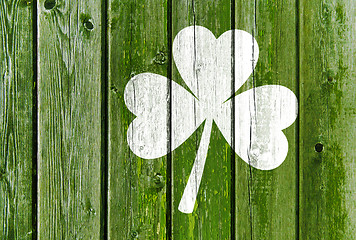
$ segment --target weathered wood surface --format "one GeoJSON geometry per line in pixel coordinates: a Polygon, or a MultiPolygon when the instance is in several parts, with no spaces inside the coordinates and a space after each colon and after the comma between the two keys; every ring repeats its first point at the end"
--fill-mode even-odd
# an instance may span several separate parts
{"type": "MultiPolygon", "coordinates": [[[[220,132],[215,123],[212,126],[212,130],[210,138],[210,144],[202,177],[193,213],[189,214],[180,212],[178,208],[195,160],[204,128],[210,128],[203,123],[195,133],[185,142],[172,153],[172,221],[172,239],[227,239],[231,238],[231,217],[230,213],[231,207],[231,151],[229,146],[220,132]]],[[[189,26],[197,25],[206,27],[214,34],[216,38],[225,32],[231,29],[231,8],[229,0],[213,1],[173,1],[172,10],[172,42],[179,31],[189,26]]],[[[191,79],[183,79],[182,74],[189,77],[189,73],[179,73],[175,63],[172,58],[173,71],[172,80],[192,91],[197,89],[189,89],[185,81],[191,81],[191,79]]],[[[204,41],[204,39],[197,39],[198,43],[204,41]]],[[[185,51],[179,48],[175,51],[185,51]]],[[[213,75],[215,69],[211,69],[213,75]]],[[[192,114],[188,112],[184,114],[192,114]]]]}
{"type": "MultiPolygon", "coordinates": [[[[296,239],[297,232],[296,225],[298,220],[297,215],[298,194],[297,189],[297,175],[298,159],[296,142],[297,122],[283,131],[288,139],[288,154],[282,165],[275,169],[267,171],[262,171],[249,166],[238,158],[236,160],[236,221],[236,239],[296,239]]],[[[254,72],[239,92],[258,86],[270,84],[281,85],[287,87],[297,94],[297,65],[296,6],[296,2],[292,0],[284,1],[241,1],[237,0],[235,9],[236,19],[235,28],[244,30],[254,35],[257,41],[259,49],[259,55],[254,72]]]]}
{"type": "Polygon", "coordinates": [[[131,78],[140,73],[149,72],[167,76],[168,51],[167,40],[167,0],[110,0],[108,8],[108,43],[109,78],[108,82],[109,92],[108,116],[109,124],[108,138],[109,144],[109,159],[108,166],[109,182],[108,205],[108,239],[166,239],[166,167],[167,159],[163,158],[148,160],[137,157],[129,148],[127,141],[127,132],[129,125],[135,116],[125,107],[124,96],[124,90],[126,85],[131,78]]]}
{"type": "Polygon", "coordinates": [[[100,239],[101,194],[101,104],[101,1],[61,1],[43,0],[38,2],[38,158],[38,191],[37,195],[38,211],[38,239],[100,239]]]}
{"type": "Polygon", "coordinates": [[[356,153],[355,149],[356,137],[356,96],[356,86],[355,82],[356,76],[355,62],[356,56],[355,48],[356,36],[356,1],[341,0],[337,1],[328,0],[320,1],[311,1],[301,0],[300,5],[300,103],[300,184],[300,239],[356,239],[356,153]]]}
{"type": "Polygon", "coordinates": [[[32,143],[33,137],[33,127],[32,123],[33,115],[33,86],[32,21],[32,4],[28,1],[1,1],[0,4],[0,149],[0,239],[32,239],[33,235],[33,216],[32,205],[36,201],[32,197],[32,159],[33,147],[32,143]]]}
{"type": "MultiPolygon", "coordinates": [[[[102,1],[39,0],[36,4],[31,1],[0,1],[0,148],[0,199],[0,239],[356,239],[355,114],[355,69],[356,13],[355,2],[346,0],[298,1],[183,0],[108,0],[107,5],[102,1]],[[193,213],[187,214],[178,210],[194,162],[204,134],[206,121],[180,146],[167,156],[149,160],[137,157],[130,149],[126,138],[129,125],[135,117],[125,105],[124,90],[131,78],[141,73],[150,72],[167,77],[185,88],[189,88],[170,55],[174,39],[181,30],[191,25],[207,27],[216,37],[233,28],[243,30],[253,35],[259,45],[259,57],[255,70],[246,83],[238,90],[232,83],[231,91],[241,93],[252,88],[269,84],[286,86],[297,95],[299,102],[299,119],[284,131],[290,145],[287,157],[280,167],[269,171],[255,169],[242,160],[231,148],[216,124],[212,123],[208,153],[193,213]],[[38,48],[37,64],[32,52],[38,48]],[[33,38],[33,32],[38,34],[37,44],[33,38]],[[107,26],[101,23],[107,16],[107,26]],[[38,79],[32,78],[38,72],[38,79]],[[33,168],[37,166],[37,176],[33,168]]],[[[169,128],[167,134],[167,153],[172,147],[169,128]]],[[[171,85],[167,90],[167,100],[173,100],[171,85]]],[[[232,124],[238,119],[237,115],[230,119],[232,124]]],[[[238,137],[231,133],[231,143],[238,137]]]]}

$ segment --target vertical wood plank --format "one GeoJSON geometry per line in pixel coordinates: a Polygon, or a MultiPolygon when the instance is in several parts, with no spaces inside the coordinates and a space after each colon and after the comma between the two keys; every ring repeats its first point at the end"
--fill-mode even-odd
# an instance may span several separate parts
{"type": "Polygon", "coordinates": [[[30,1],[0,1],[0,8],[0,117],[0,226],[0,239],[32,239],[33,231],[32,226],[32,154],[33,150],[32,145],[33,137],[32,130],[33,108],[32,104],[33,96],[33,57],[32,53],[33,49],[32,28],[32,5],[30,1]]]}
{"type": "MultiPolygon", "coordinates": [[[[172,182],[172,207],[173,229],[173,239],[231,239],[231,226],[230,203],[231,197],[231,154],[230,147],[226,142],[215,123],[213,123],[209,147],[203,174],[196,201],[195,207],[192,213],[188,214],[180,212],[178,207],[192,169],[205,125],[203,123],[196,132],[185,142],[172,153],[172,167],[173,171],[172,182]]],[[[172,25],[173,41],[177,33],[186,27],[196,25],[202,26],[209,29],[217,38],[226,31],[230,30],[231,18],[231,5],[229,0],[209,1],[196,0],[188,1],[178,0],[180,1],[173,1],[172,16],[172,25]]],[[[173,60],[173,80],[188,89],[188,88],[177,69],[173,60]]],[[[181,51],[185,49],[176,49],[181,51]]]]}
{"type": "MultiPolygon", "coordinates": [[[[236,163],[236,232],[237,239],[296,239],[297,209],[297,149],[296,144],[297,124],[295,123],[283,131],[288,140],[288,154],[282,165],[275,169],[267,171],[262,171],[249,166],[237,156],[236,163]]],[[[298,84],[297,80],[296,27],[296,4],[295,0],[281,1],[244,1],[236,0],[236,28],[244,30],[252,34],[255,38],[259,47],[259,58],[254,72],[239,92],[255,87],[270,84],[286,86],[296,94],[298,84]]]]}
{"type": "Polygon", "coordinates": [[[355,149],[356,135],[355,127],[356,123],[355,108],[356,75],[355,66],[356,55],[355,51],[356,33],[355,25],[356,19],[356,1],[338,0],[308,1],[300,0],[300,88],[301,98],[300,131],[300,172],[301,189],[300,222],[300,239],[355,239],[356,233],[356,165],[355,161],[356,153],[355,149]]]}
{"type": "Polygon", "coordinates": [[[91,1],[41,0],[38,5],[38,132],[38,239],[100,239],[100,219],[101,215],[100,206],[101,197],[100,190],[101,133],[101,1],[91,1]]]}
{"type": "Polygon", "coordinates": [[[167,0],[109,0],[108,14],[109,24],[108,29],[109,67],[109,133],[109,191],[108,195],[109,217],[108,221],[109,239],[166,239],[166,157],[150,160],[139,158],[130,150],[127,140],[127,128],[135,117],[125,106],[124,97],[125,86],[132,77],[141,73],[148,72],[167,76],[168,51],[167,44],[167,0]]]}

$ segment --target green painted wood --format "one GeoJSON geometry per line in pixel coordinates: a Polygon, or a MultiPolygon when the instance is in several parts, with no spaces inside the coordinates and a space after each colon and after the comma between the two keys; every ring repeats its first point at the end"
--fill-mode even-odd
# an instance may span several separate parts
{"type": "Polygon", "coordinates": [[[0,124],[0,226],[0,239],[32,239],[33,233],[32,216],[32,156],[33,148],[32,144],[33,138],[33,127],[32,122],[33,114],[32,110],[33,90],[33,86],[32,23],[32,6],[31,1],[1,1],[0,6],[0,124]]]}
{"type": "MultiPolygon", "coordinates": [[[[297,146],[296,142],[297,124],[295,123],[283,131],[287,137],[289,147],[287,157],[281,166],[273,170],[262,171],[249,166],[236,155],[236,235],[237,239],[296,239],[297,207],[297,191],[296,187],[297,181],[297,146]]],[[[235,10],[236,18],[236,28],[244,30],[254,35],[259,46],[259,58],[254,73],[238,92],[258,86],[273,84],[281,85],[287,87],[296,94],[298,85],[297,76],[296,5],[295,0],[281,1],[244,1],[236,0],[235,10]]]]}
{"type": "Polygon", "coordinates": [[[356,88],[355,53],[356,31],[355,27],[356,17],[356,10],[355,1],[339,0],[308,1],[302,0],[300,4],[300,92],[301,96],[300,135],[300,239],[356,239],[356,181],[355,144],[356,140],[355,95],[356,88]]]}
{"type": "Polygon", "coordinates": [[[100,239],[101,198],[100,185],[101,171],[100,167],[101,161],[101,49],[101,1],[64,1],[40,0],[38,4],[38,149],[38,239],[100,239]]]}
{"type": "Polygon", "coordinates": [[[135,117],[127,108],[124,101],[124,89],[129,80],[135,75],[146,72],[150,72],[167,76],[168,49],[167,44],[167,0],[110,0],[108,8],[108,28],[109,86],[108,104],[109,133],[109,167],[108,220],[108,239],[166,239],[166,157],[150,160],[138,158],[130,149],[127,142],[127,134],[128,126],[135,117]]]}
{"type": "MultiPolygon", "coordinates": [[[[356,239],[356,218],[355,153],[353,147],[355,140],[355,65],[355,3],[346,0],[300,1],[235,1],[235,28],[254,34],[260,49],[259,59],[254,73],[238,92],[268,84],[278,84],[300,93],[300,129],[296,123],[284,131],[289,141],[289,151],[285,162],[275,170],[263,171],[250,167],[237,156],[231,158],[231,149],[214,123],[208,155],[195,209],[192,214],[180,213],[178,207],[195,158],[203,130],[203,125],[184,143],[172,153],[172,198],[167,200],[167,157],[150,160],[138,158],[129,148],[126,138],[127,129],[134,117],[125,106],[123,95],[126,83],[136,74],[150,72],[168,76],[170,42],[182,28],[196,24],[209,28],[217,37],[231,28],[231,1],[172,1],[172,26],[167,26],[168,1],[164,0],[147,1],[139,0],[110,0],[108,4],[108,89],[103,89],[101,32],[102,2],[40,0],[38,7],[38,146],[33,146],[33,102],[32,9],[30,1],[9,1],[0,3],[0,55],[2,60],[0,64],[0,130],[1,138],[0,201],[2,226],[0,237],[7,239],[29,239],[33,237],[33,208],[37,201],[32,198],[32,149],[38,147],[38,239],[101,239],[107,217],[109,239],[167,239],[166,214],[172,214],[172,239],[231,239],[233,234],[239,239],[356,239]],[[101,178],[102,173],[103,134],[108,135],[108,216],[102,214],[101,178]],[[108,90],[108,133],[102,133],[102,93],[108,90]],[[231,164],[235,159],[235,183],[231,184],[231,164]],[[172,210],[167,208],[171,200],[172,210]]],[[[173,80],[187,88],[172,59],[173,80]]]]}
{"type": "MultiPolygon", "coordinates": [[[[172,239],[231,239],[230,231],[231,217],[230,213],[231,195],[231,154],[230,147],[227,143],[214,122],[213,124],[208,153],[197,197],[197,201],[193,213],[189,214],[183,213],[178,210],[178,206],[182,196],[192,168],[196,156],[203,130],[204,124],[185,142],[172,153],[172,167],[173,171],[172,178],[172,239]]],[[[199,25],[208,28],[217,37],[231,29],[230,0],[208,1],[196,0],[194,1],[173,1],[172,12],[172,41],[180,30],[186,27],[194,25],[199,25]]],[[[174,61],[172,61],[173,69],[173,74],[172,79],[186,88],[189,89],[181,77],[175,65],[174,61]]]]}

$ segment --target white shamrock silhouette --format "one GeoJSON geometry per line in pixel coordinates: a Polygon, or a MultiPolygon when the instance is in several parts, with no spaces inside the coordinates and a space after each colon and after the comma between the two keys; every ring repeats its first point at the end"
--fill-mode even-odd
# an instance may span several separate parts
{"type": "Polygon", "coordinates": [[[297,99],[293,92],[287,88],[279,85],[266,85],[248,90],[234,97],[236,104],[232,104],[232,80],[234,80],[235,89],[238,90],[251,74],[257,61],[259,52],[257,43],[253,36],[243,30],[231,30],[224,33],[217,39],[208,29],[200,26],[190,26],[180,31],[175,38],[173,44],[173,57],[180,74],[194,96],[181,86],[163,76],[151,73],[144,73],[134,76],[127,84],[124,95],[125,102],[129,110],[138,117],[130,124],[127,134],[128,143],[131,149],[137,156],[147,159],[162,157],[179,146],[205,121],[204,128],[193,167],[178,208],[181,212],[192,213],[201,180],[209,145],[212,123],[214,121],[226,140],[242,160],[254,167],[263,170],[269,170],[277,167],[285,160],[288,150],[288,142],[282,130],[288,127],[295,121],[297,114],[297,99]],[[235,141],[232,147],[232,129],[234,129],[235,141]],[[166,146],[171,132],[170,147],[166,146]],[[232,63],[234,63],[234,75],[232,77],[232,63]],[[171,95],[171,108],[169,104],[169,91],[171,95]],[[232,112],[236,118],[232,122],[232,112]]]}

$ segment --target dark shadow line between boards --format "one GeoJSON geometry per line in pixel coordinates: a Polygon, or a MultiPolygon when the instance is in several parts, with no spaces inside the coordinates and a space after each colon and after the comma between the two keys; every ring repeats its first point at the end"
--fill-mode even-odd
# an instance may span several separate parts
{"type": "Polygon", "coordinates": [[[103,0],[101,3],[102,16],[101,17],[101,53],[102,51],[101,60],[101,123],[101,164],[100,168],[101,176],[100,175],[101,182],[100,187],[101,191],[100,228],[100,233],[101,239],[106,240],[108,239],[108,181],[109,177],[108,166],[108,123],[108,115],[109,117],[108,108],[108,43],[108,0],[103,0]]]}
{"type": "MultiPolygon", "coordinates": [[[[235,120],[236,122],[235,113],[235,97],[232,97],[232,117],[231,122],[232,120],[231,137],[232,136],[230,149],[231,153],[231,184],[230,203],[231,225],[230,229],[231,239],[236,239],[236,157],[234,149],[235,143],[235,120]]],[[[236,91],[235,80],[235,32],[236,24],[235,7],[236,3],[235,0],[231,0],[230,12],[231,16],[230,19],[231,23],[232,35],[231,43],[232,51],[232,60],[231,65],[232,65],[231,69],[232,81],[231,85],[232,89],[232,93],[231,96],[235,96],[234,95],[236,91]]]]}
{"type": "Polygon", "coordinates": [[[167,70],[167,75],[169,83],[168,86],[168,95],[169,93],[168,104],[168,137],[167,146],[168,150],[167,159],[167,170],[166,174],[167,178],[166,185],[166,202],[167,206],[166,211],[166,239],[169,240],[173,239],[172,232],[173,225],[172,220],[172,207],[173,203],[172,194],[172,147],[172,122],[171,118],[172,108],[172,73],[173,69],[172,62],[172,47],[173,31],[172,16],[173,0],[167,0],[167,50],[168,58],[167,65],[168,63],[167,70]]]}

